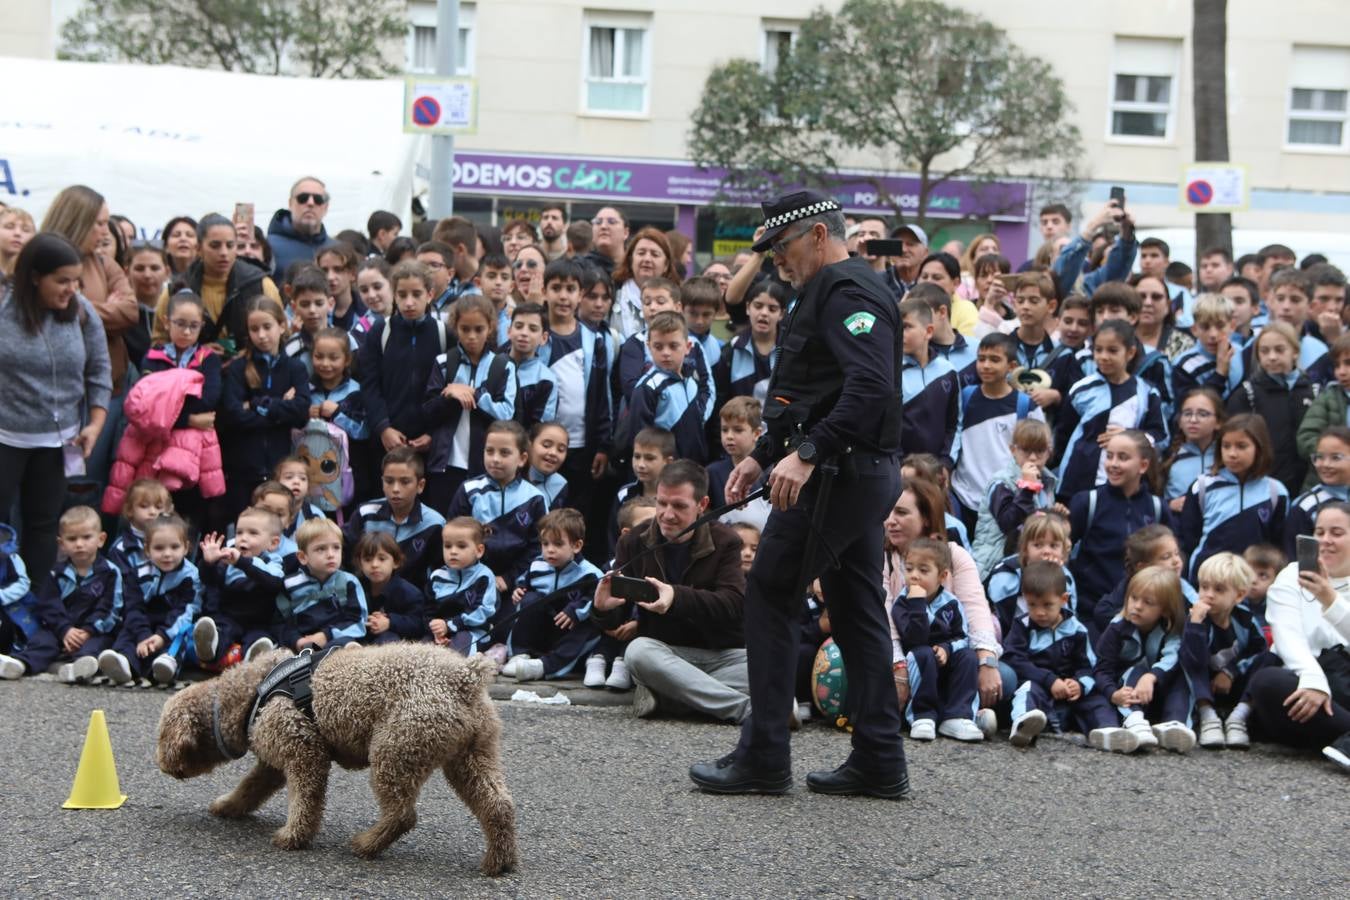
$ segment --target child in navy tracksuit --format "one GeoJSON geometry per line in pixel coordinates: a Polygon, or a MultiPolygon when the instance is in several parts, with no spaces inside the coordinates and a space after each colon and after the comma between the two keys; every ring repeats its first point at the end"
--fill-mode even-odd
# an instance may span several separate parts
{"type": "Polygon", "coordinates": [[[227,545],[220,534],[207,535],[200,543],[202,566],[201,571],[206,588],[204,610],[193,629],[193,641],[199,664],[209,669],[226,667],[236,662],[250,660],[273,649],[281,640],[277,597],[283,591],[285,574],[282,556],[278,552],[281,539],[282,520],[273,513],[256,507],[242,512],[236,521],[234,537],[227,545]]]}
{"type": "MultiPolygon", "coordinates": [[[[353,482],[351,486],[356,497],[368,496],[372,490],[372,460],[371,437],[361,385],[351,374],[355,360],[347,333],[337,328],[324,328],[317,333],[313,341],[310,418],[330,423],[347,435],[348,464],[353,482]]],[[[341,490],[335,492],[341,501],[341,490]]]]}
{"type": "Polygon", "coordinates": [[[1137,344],[1132,327],[1126,321],[1111,319],[1101,324],[1093,340],[1093,356],[1097,371],[1073,385],[1057,416],[1055,444],[1062,454],[1059,470],[1059,497],[1062,502],[1107,480],[1102,450],[1103,437],[1121,429],[1136,429],[1144,432],[1155,445],[1165,442],[1167,435],[1160,399],[1156,389],[1129,372],[1137,351],[1137,344]]]}
{"type": "Polygon", "coordinates": [[[1212,474],[1198,479],[1187,494],[1177,531],[1180,544],[1188,556],[1191,581],[1205,559],[1218,552],[1227,551],[1238,553],[1255,544],[1281,544],[1289,501],[1285,486],[1269,474],[1271,467],[1271,442],[1264,419],[1254,414],[1240,414],[1226,420],[1217,437],[1220,468],[1212,474]]]}
{"type": "Polygon", "coordinates": [[[766,279],[757,286],[746,304],[750,328],[724,344],[720,357],[713,365],[714,384],[719,401],[724,402],[736,396],[756,396],[757,387],[761,396],[772,371],[780,321],[789,299],[788,292],[780,285],[766,279]]]}
{"type": "Polygon", "coordinates": [[[1076,614],[1078,601],[1076,584],[1067,564],[1072,548],[1068,523],[1060,514],[1037,512],[1028,518],[1020,535],[1017,553],[1006,558],[996,565],[985,583],[986,595],[1003,634],[1007,635],[1016,619],[1027,613],[1022,582],[1023,570],[1034,561],[1046,561],[1061,566],[1066,584],[1065,591],[1069,597],[1067,609],[1072,614],[1076,614]]]}
{"type": "MultiPolygon", "coordinates": [[[[288,456],[278,463],[273,474],[273,481],[286,489],[287,510],[276,510],[285,524],[282,532],[283,544],[293,544],[296,531],[308,519],[324,517],[325,513],[310,500],[308,463],[300,456],[288,456]]],[[[270,486],[273,482],[265,482],[254,493],[266,491],[261,497],[254,496],[254,505],[270,508],[273,501],[269,499],[275,488],[270,486]]],[[[292,547],[282,555],[294,551],[292,547]]]]}
{"type": "Polygon", "coordinates": [[[255,485],[269,478],[276,463],[292,451],[291,429],[305,427],[310,407],[308,373],[303,364],[280,353],[279,344],[286,325],[285,313],[276,301],[260,295],[246,302],[247,350],[225,368],[221,404],[218,416],[227,486],[225,513],[232,519],[245,506],[255,485]]]}
{"type": "Polygon", "coordinates": [[[97,658],[111,646],[124,610],[124,583],[121,571],[99,551],[106,540],[97,512],[90,507],[78,506],[64,512],[59,521],[58,543],[68,562],[54,571],[38,591],[34,618],[37,628],[27,635],[23,648],[11,656],[0,657],[0,677],[16,679],[25,674],[42,674],[53,662],[64,661],[59,677],[64,681],[86,680],[98,671],[97,658]]]}
{"type": "Polygon", "coordinates": [[[1296,558],[1296,539],[1298,535],[1312,535],[1317,512],[1328,503],[1350,501],[1350,429],[1343,425],[1333,425],[1323,431],[1316,443],[1311,462],[1318,482],[1301,494],[1292,502],[1284,533],[1283,549],[1288,557],[1296,558]]]}
{"type": "Polygon", "coordinates": [[[1096,684],[1092,674],[1096,661],[1085,626],[1072,613],[1062,568],[1052,562],[1032,561],[1024,570],[1022,598],[1028,612],[1017,617],[1004,635],[1002,660],[1015,672],[1019,685],[1012,700],[1012,727],[1009,741],[1015,746],[1028,746],[1048,724],[1057,734],[1075,727],[1086,735],[1098,728],[1115,728],[1119,721],[1107,698],[1095,690],[1096,684]]]}
{"type": "Polygon", "coordinates": [[[135,587],[127,589],[125,619],[112,648],[101,655],[100,666],[114,682],[123,683],[148,674],[156,684],[171,684],[192,647],[191,635],[194,621],[202,608],[203,587],[197,568],[187,557],[189,542],[186,523],[175,516],[165,516],[150,524],[145,532],[145,550],[148,560],[137,569],[135,587]]]}
{"type": "Polygon", "coordinates": [[[508,341],[504,349],[515,368],[517,391],[515,401],[515,418],[528,430],[532,430],[537,424],[556,421],[558,398],[555,375],[540,355],[540,349],[547,337],[545,326],[546,311],[541,304],[527,303],[514,307],[506,334],[508,341]]]}
{"type": "Polygon", "coordinates": [[[280,636],[284,645],[298,652],[308,647],[319,650],[329,646],[341,646],[364,638],[368,613],[364,592],[356,576],[341,570],[343,537],[341,529],[331,520],[324,518],[307,521],[297,532],[297,559],[301,568],[285,577],[283,592],[276,600],[281,616],[280,636]]]}
{"type": "Polygon", "coordinates": [[[1055,503],[1056,476],[1046,465],[1052,449],[1052,432],[1042,419],[1022,419],[1013,429],[1010,445],[1012,460],[985,485],[977,517],[972,544],[972,555],[978,565],[981,578],[987,578],[998,561],[1017,547],[1021,530],[1028,518],[1037,512],[1050,509],[1055,503]]]}
{"type": "MultiPolygon", "coordinates": [[[[1181,579],[1183,575],[1184,559],[1174,533],[1168,526],[1156,523],[1133,531],[1125,538],[1123,555],[1124,575],[1112,591],[1098,599],[1091,620],[1086,621],[1094,643],[1124,607],[1128,582],[1138,571],[1150,566],[1159,566],[1171,570],[1181,579]]],[[[1185,609],[1190,609],[1197,596],[1191,584],[1183,579],[1181,585],[1185,609]]]]}
{"type": "Polygon", "coordinates": [[[449,645],[462,654],[471,655],[485,648],[492,634],[492,622],[498,611],[498,577],[483,563],[485,530],[481,522],[466,516],[451,518],[442,531],[442,548],[445,565],[431,573],[427,588],[425,636],[436,643],[449,645]]]}
{"type": "Polygon", "coordinates": [[[969,639],[965,616],[958,599],[941,585],[951,568],[950,551],[946,542],[923,538],[911,542],[905,560],[907,591],[895,601],[891,614],[906,654],[911,697],[907,716],[911,724],[911,737],[917,740],[933,740],[937,733],[963,741],[982,741],[985,737],[973,720],[977,706],[978,661],[969,639]]]}
{"type": "Polygon", "coordinates": [[[1198,571],[1199,596],[1191,611],[1182,636],[1180,659],[1195,699],[1200,746],[1213,749],[1228,747],[1246,748],[1249,744],[1247,722],[1251,710],[1246,689],[1252,674],[1265,666],[1283,664],[1269,650],[1260,626],[1246,602],[1246,596],[1256,578],[1252,569],[1241,557],[1231,553],[1222,553],[1209,557],[1198,571]],[[1219,715],[1221,709],[1227,712],[1226,720],[1219,715]]]}
{"type": "Polygon", "coordinates": [[[1208,387],[1199,387],[1189,392],[1181,402],[1178,418],[1178,432],[1173,436],[1172,447],[1163,466],[1163,497],[1172,513],[1179,514],[1183,508],[1185,495],[1200,476],[1212,470],[1217,452],[1216,433],[1226,417],[1224,406],[1218,394],[1208,387]]]}
{"type": "Polygon", "coordinates": [[[506,355],[493,352],[486,344],[495,324],[495,312],[490,301],[479,294],[456,299],[452,307],[458,346],[437,357],[428,380],[422,408],[424,422],[433,439],[427,454],[427,503],[435,509],[445,509],[464,479],[483,473],[483,452],[486,429],[492,422],[514,418],[517,389],[514,365],[506,355]]]}
{"type": "Polygon", "coordinates": [[[631,451],[632,436],[650,426],[664,428],[675,436],[678,457],[702,463],[707,461],[706,427],[715,399],[710,376],[691,354],[687,324],[680,313],[662,312],[653,316],[647,327],[647,346],[653,358],[653,367],[641,376],[634,387],[629,408],[623,420],[622,433],[626,436],[621,451],[631,451]]]}
{"type": "Polygon", "coordinates": [[[427,432],[422,411],[425,389],[436,358],[453,346],[453,339],[440,317],[427,313],[432,297],[431,273],[420,263],[407,261],[395,267],[390,277],[394,289],[396,312],[372,326],[358,354],[359,378],[374,452],[389,451],[425,436],[427,432]]]}
{"type": "Polygon", "coordinates": [[[368,613],[364,643],[373,644],[393,643],[402,640],[420,640],[426,632],[425,602],[422,593],[396,573],[403,562],[403,554],[393,537],[386,532],[369,532],[361,535],[351,555],[360,569],[359,579],[367,597],[368,613]]]}
{"type": "MultiPolygon", "coordinates": [[[[1179,660],[1182,624],[1185,616],[1180,582],[1175,573],[1162,567],[1148,567],[1137,573],[1128,583],[1124,610],[1103,633],[1095,648],[1099,659],[1092,673],[1100,688],[1124,718],[1124,728],[1135,736],[1135,749],[1148,749],[1159,745],[1176,752],[1188,752],[1195,744],[1195,735],[1188,726],[1193,699],[1179,660]]],[[[1098,749],[1119,749],[1109,742],[1098,749]]]]}
{"type": "Polygon", "coordinates": [[[504,594],[526,569],[539,552],[538,523],[547,512],[547,504],[540,490],[519,476],[528,462],[528,442],[524,429],[515,421],[497,421],[488,427],[484,453],[485,475],[464,481],[450,504],[449,517],[470,516],[482,524],[486,530],[484,564],[495,574],[497,591],[504,594]]]}
{"type": "Polygon", "coordinates": [[[520,613],[510,632],[509,651],[517,660],[515,676],[518,681],[565,677],[600,643],[601,633],[590,620],[591,604],[595,589],[603,573],[594,565],[580,556],[585,537],[585,524],[582,516],[574,510],[560,509],[549,513],[538,525],[542,553],[520,577],[511,598],[520,613]]]}
{"type": "Polygon", "coordinates": [[[1141,432],[1130,430],[1112,434],[1106,444],[1102,459],[1106,469],[1106,484],[1079,492],[1070,503],[1070,526],[1075,545],[1069,566],[1078,585],[1079,603],[1076,615],[1091,627],[1098,600],[1111,591],[1123,575],[1121,550],[1127,536],[1140,528],[1157,523],[1171,526],[1173,519],[1166,506],[1152,491],[1148,480],[1156,470],[1156,453],[1148,436],[1141,432]]]}
{"type": "Polygon", "coordinates": [[[529,429],[530,448],[527,480],[542,492],[550,510],[568,506],[568,484],[566,478],[559,471],[566,460],[568,449],[568,438],[566,429],[556,422],[539,422],[529,429]]]}
{"type": "Polygon", "coordinates": [[[421,457],[411,447],[399,447],[385,455],[382,466],[383,499],[362,503],[345,527],[346,545],[354,547],[362,534],[372,531],[390,533],[403,552],[404,560],[397,573],[420,591],[425,585],[428,572],[440,564],[440,533],[445,521],[444,515],[418,501],[425,486],[421,457]]]}
{"type": "Polygon", "coordinates": [[[1235,350],[1231,340],[1233,307],[1231,301],[1220,294],[1204,294],[1196,302],[1192,332],[1198,343],[1177,356],[1172,365],[1172,383],[1174,400],[1181,404],[1193,390],[1207,387],[1226,399],[1242,381],[1244,376],[1242,355],[1235,350]]]}
{"type": "Polygon", "coordinates": [[[170,493],[161,482],[151,479],[138,479],[128,488],[121,512],[122,518],[117,537],[113,541],[108,551],[108,558],[122,570],[124,581],[134,578],[134,574],[146,559],[144,548],[145,529],[157,519],[174,512],[174,505],[170,493]]]}
{"type": "Polygon", "coordinates": [[[930,359],[928,345],[933,332],[932,312],[926,301],[907,299],[899,305],[904,324],[903,339],[904,357],[901,374],[903,413],[901,448],[903,457],[918,453],[931,453],[951,469],[959,452],[960,410],[960,379],[950,363],[940,356],[930,359]]]}

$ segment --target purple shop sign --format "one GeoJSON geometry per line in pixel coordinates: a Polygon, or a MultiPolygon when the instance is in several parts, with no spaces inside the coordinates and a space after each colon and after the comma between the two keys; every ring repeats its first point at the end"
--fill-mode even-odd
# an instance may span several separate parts
{"type": "MultiPolygon", "coordinates": [[[[700,206],[715,202],[726,173],[719,169],[700,169],[690,163],[609,158],[495,154],[456,150],[453,172],[454,189],[458,192],[506,196],[555,197],[700,206]]],[[[1024,181],[973,182],[953,181],[940,185],[929,199],[928,216],[939,218],[982,218],[1011,222],[1028,222],[1029,184],[1024,181]]],[[[860,177],[837,186],[833,193],[848,211],[893,213],[893,208],[879,199],[876,186],[861,173],[849,172],[860,177]]],[[[882,182],[888,192],[899,199],[902,209],[916,210],[920,180],[912,176],[884,176],[882,182]]],[[[751,206],[763,198],[730,192],[729,200],[751,206]]]]}

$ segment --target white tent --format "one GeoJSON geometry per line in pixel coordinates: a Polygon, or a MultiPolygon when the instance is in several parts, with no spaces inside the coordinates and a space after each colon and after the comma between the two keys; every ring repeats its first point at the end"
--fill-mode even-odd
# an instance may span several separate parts
{"type": "Polygon", "coordinates": [[[377,208],[397,212],[407,223],[419,137],[402,133],[403,81],[349,81],[257,76],[167,66],[93,64],[0,57],[0,201],[28,210],[39,223],[53,197],[66,185],[83,183],[106,195],[112,212],[128,216],[149,239],[174,215],[232,214],[236,202],[255,203],[255,221],[265,230],[274,210],[285,207],[291,184],[304,175],[322,178],[333,198],[325,224],[331,235],[346,227],[364,231],[368,214],[377,208]]]}

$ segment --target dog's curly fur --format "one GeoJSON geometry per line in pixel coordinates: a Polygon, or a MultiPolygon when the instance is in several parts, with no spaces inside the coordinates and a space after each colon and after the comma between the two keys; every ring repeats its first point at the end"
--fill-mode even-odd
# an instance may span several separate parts
{"type": "Polygon", "coordinates": [[[417,794],[435,769],[440,768],[454,790],[479,820],[488,846],[480,867],[483,874],[500,875],[516,866],[518,855],[513,803],[500,765],[500,720],[484,686],[496,667],[482,656],[468,660],[449,649],[423,644],[402,643],[332,653],[316,668],[312,680],[314,721],[281,696],[264,706],[250,733],[246,723],[258,686],[273,667],[292,654],[279,650],[182,690],[165,704],[159,724],[157,763],[162,771],[181,780],[203,774],[226,762],[212,733],[213,703],[219,697],[221,734],[232,753],[252,749],[257,763],[233,791],[215,800],[208,809],[214,816],[237,818],[250,815],[284,784],[289,795],[286,824],[274,833],[273,844],[285,850],[307,847],[319,829],[331,763],[348,768],[371,768],[371,786],[380,807],[380,820],[350,841],[354,853],[373,858],[415,825],[417,794]]]}

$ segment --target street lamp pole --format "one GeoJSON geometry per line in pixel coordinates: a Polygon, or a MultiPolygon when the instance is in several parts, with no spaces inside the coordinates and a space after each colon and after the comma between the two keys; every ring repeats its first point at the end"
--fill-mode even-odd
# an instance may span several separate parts
{"type": "MultiPolygon", "coordinates": [[[[453,187],[454,135],[436,135],[432,137],[430,195],[427,209],[429,218],[438,219],[448,217],[453,214],[453,187]]],[[[456,74],[459,25],[459,0],[438,0],[436,36],[436,75],[450,78],[456,74]]]]}

